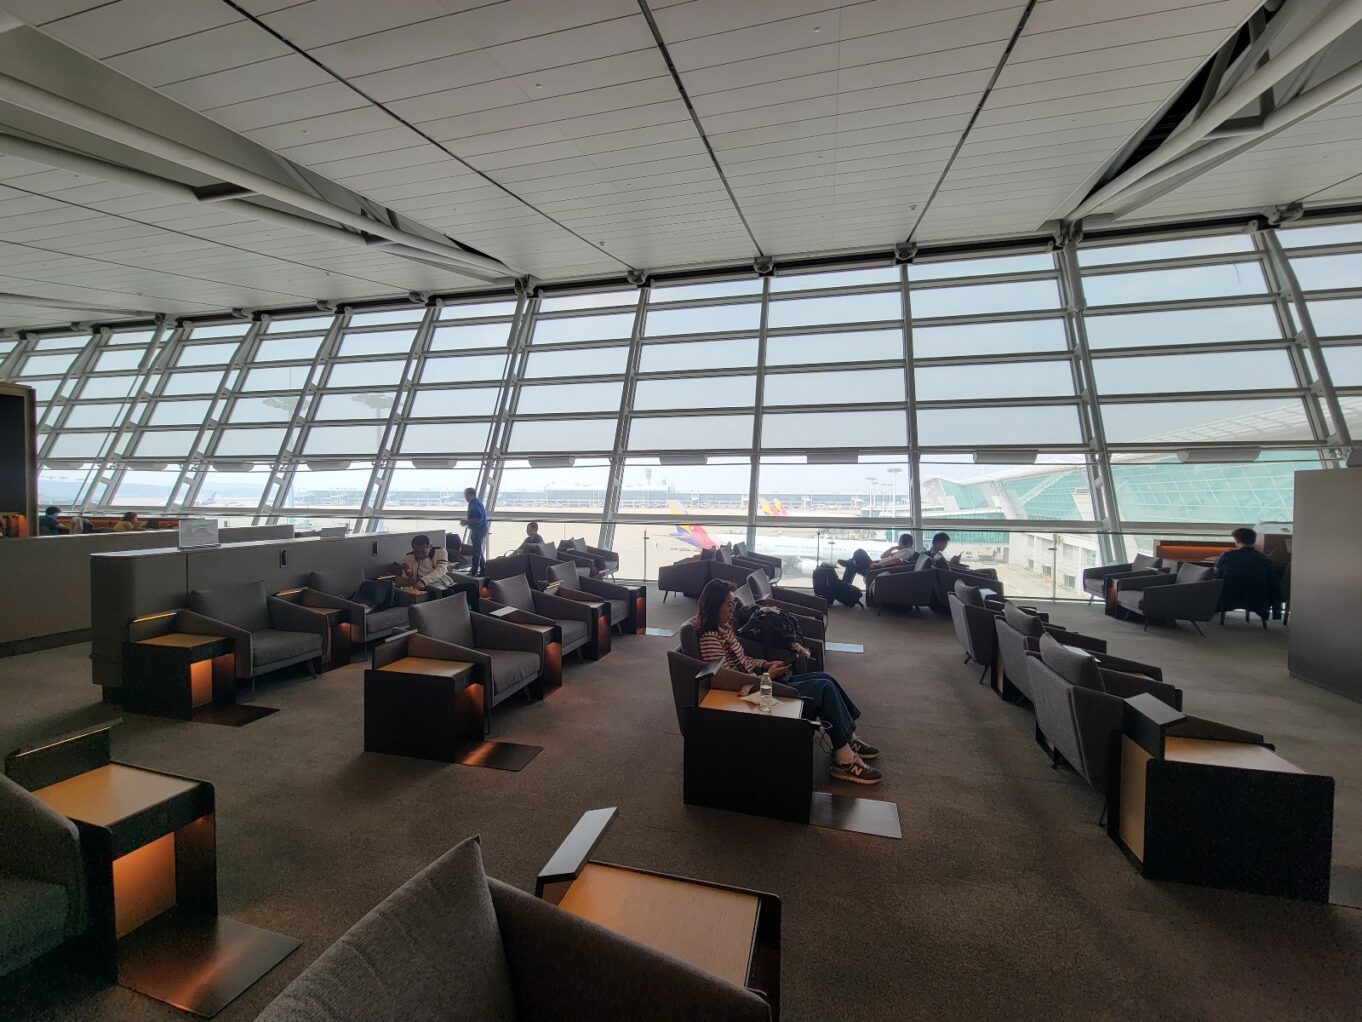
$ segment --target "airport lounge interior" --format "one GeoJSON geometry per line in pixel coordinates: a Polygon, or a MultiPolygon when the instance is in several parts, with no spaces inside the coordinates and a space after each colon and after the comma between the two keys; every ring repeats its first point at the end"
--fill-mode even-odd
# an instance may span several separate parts
{"type": "Polygon", "coordinates": [[[802,1020],[1353,1020],[1362,1009],[1362,0],[0,0],[0,1018],[8,1022],[506,1022],[798,1022],[802,1020]]]}

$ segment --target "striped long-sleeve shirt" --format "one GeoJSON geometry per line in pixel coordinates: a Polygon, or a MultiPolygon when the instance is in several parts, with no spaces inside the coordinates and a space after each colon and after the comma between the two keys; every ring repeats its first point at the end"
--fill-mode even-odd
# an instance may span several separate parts
{"type": "Polygon", "coordinates": [[[748,656],[743,649],[731,625],[726,625],[717,629],[700,633],[698,637],[701,659],[707,662],[723,658],[726,667],[745,673],[760,673],[764,668],[764,661],[748,656]]]}

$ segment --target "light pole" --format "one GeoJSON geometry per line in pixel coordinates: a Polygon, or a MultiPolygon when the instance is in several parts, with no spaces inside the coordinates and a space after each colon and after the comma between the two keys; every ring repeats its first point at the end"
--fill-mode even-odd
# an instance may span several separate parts
{"type": "Polygon", "coordinates": [[[892,518],[897,515],[897,504],[896,475],[903,471],[901,467],[889,467],[887,470],[891,477],[891,503],[890,514],[892,518]]]}
{"type": "Polygon", "coordinates": [[[873,517],[874,507],[874,486],[876,480],[874,476],[867,476],[866,479],[868,484],[869,494],[869,505],[870,517],[873,517]]]}

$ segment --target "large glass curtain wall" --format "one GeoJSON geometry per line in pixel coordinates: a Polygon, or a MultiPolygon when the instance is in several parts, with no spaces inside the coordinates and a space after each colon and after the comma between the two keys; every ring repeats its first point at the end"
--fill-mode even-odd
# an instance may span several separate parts
{"type": "Polygon", "coordinates": [[[1362,425],[1362,223],[1340,222],[1218,234],[1172,234],[889,264],[823,267],[585,292],[547,287],[542,293],[181,324],[102,328],[91,334],[40,332],[0,341],[0,375],[35,387],[40,401],[41,500],[87,512],[198,513],[236,522],[275,521],[372,529],[454,524],[469,485],[491,500],[494,552],[517,544],[522,522],[536,517],[548,539],[580,535],[620,550],[625,574],[641,578],[710,540],[746,539],[783,557],[793,580],[861,545],[875,552],[900,531],[949,531],[966,560],[996,564],[1020,593],[1075,596],[1083,567],[1149,548],[1158,536],[1218,534],[1238,524],[1290,520],[1294,471],[1334,466],[1362,425]]]}

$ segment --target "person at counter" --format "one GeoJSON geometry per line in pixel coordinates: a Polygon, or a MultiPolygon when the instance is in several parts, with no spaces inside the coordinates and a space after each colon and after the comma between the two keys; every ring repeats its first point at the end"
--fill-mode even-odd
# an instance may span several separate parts
{"type": "Polygon", "coordinates": [[[419,535],[413,538],[412,550],[403,559],[399,584],[425,591],[429,588],[450,588],[453,584],[449,556],[444,548],[433,546],[427,535],[419,535]]]}
{"type": "Polygon", "coordinates": [[[113,527],[113,531],[118,532],[135,531],[141,528],[137,513],[132,511],[127,511],[113,527]]]}
{"type": "Polygon", "coordinates": [[[38,535],[57,535],[68,534],[69,530],[60,523],[57,516],[61,513],[57,506],[48,506],[38,520],[38,535]]]}

